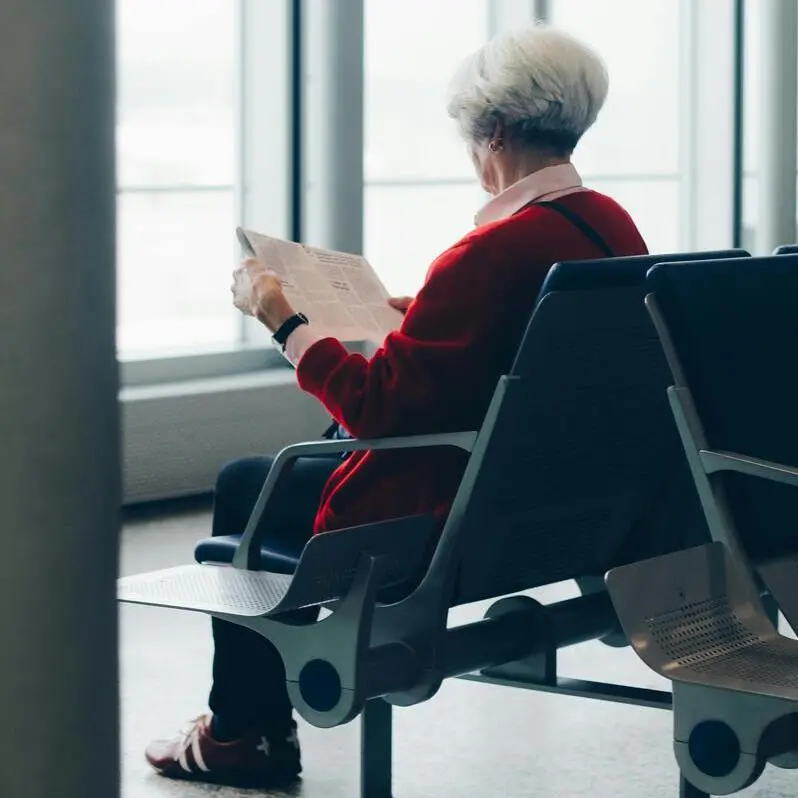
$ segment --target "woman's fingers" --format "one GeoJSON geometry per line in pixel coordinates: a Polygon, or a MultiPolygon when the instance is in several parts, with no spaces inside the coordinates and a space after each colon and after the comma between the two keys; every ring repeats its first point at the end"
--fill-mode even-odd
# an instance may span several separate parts
{"type": "Polygon", "coordinates": [[[240,311],[248,315],[252,315],[253,293],[252,279],[248,270],[244,264],[233,270],[233,280],[231,286],[231,292],[233,296],[233,305],[240,311]]]}
{"type": "Polygon", "coordinates": [[[414,297],[402,296],[404,297],[392,297],[388,299],[388,304],[393,308],[405,314],[414,297]]]}

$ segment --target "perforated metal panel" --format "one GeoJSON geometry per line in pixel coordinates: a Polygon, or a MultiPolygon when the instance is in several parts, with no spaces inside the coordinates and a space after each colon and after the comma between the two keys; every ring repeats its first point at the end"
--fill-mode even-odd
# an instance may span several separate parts
{"type": "Polygon", "coordinates": [[[727,652],[710,660],[689,666],[692,672],[749,683],[764,683],[778,687],[798,689],[798,645],[789,638],[764,642],[760,641],[753,645],[741,650],[727,652]]]}
{"type": "Polygon", "coordinates": [[[736,614],[728,599],[724,597],[688,604],[679,611],[648,620],[648,626],[653,638],[663,651],[680,667],[695,673],[752,681],[764,681],[779,686],[798,688],[798,648],[794,642],[786,639],[763,640],[752,632],[736,614]]]}
{"type": "Polygon", "coordinates": [[[651,635],[664,653],[680,666],[689,666],[757,644],[760,640],[746,628],[735,615],[727,597],[721,597],[686,604],[677,611],[648,619],[647,624],[651,635]]]}
{"type": "Polygon", "coordinates": [[[291,581],[290,576],[208,565],[189,565],[120,579],[118,583],[118,597],[119,601],[252,617],[269,613],[277,606],[284,596],[291,581]]]}
{"type": "Polygon", "coordinates": [[[394,588],[412,584],[423,572],[429,551],[437,535],[437,525],[433,517],[416,516],[347,529],[314,536],[305,547],[295,574],[285,575],[261,571],[250,571],[218,565],[191,565],[123,578],[118,581],[118,597],[119,601],[249,617],[323,604],[346,595],[365,556],[370,554],[385,566],[378,569],[378,585],[382,588],[394,588]]]}
{"type": "Polygon", "coordinates": [[[798,701],[798,641],[780,636],[770,623],[758,601],[755,586],[746,579],[722,544],[715,543],[615,569],[607,576],[607,586],[624,630],[638,655],[655,671],[675,681],[798,701]]]}

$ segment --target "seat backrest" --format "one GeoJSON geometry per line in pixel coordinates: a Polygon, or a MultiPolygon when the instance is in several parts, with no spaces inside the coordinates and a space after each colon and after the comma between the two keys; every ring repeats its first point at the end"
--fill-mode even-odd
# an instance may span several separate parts
{"type": "MultiPolygon", "coordinates": [[[[664,264],[652,269],[647,280],[666,325],[709,446],[798,468],[798,254],[744,260],[726,260],[697,264],[664,264]]],[[[743,546],[755,565],[798,552],[798,489],[738,473],[717,474],[743,546]]]]}
{"type": "Polygon", "coordinates": [[[553,268],[528,327],[511,373],[501,381],[443,535],[462,534],[456,603],[463,603],[580,576],[601,574],[614,565],[669,551],[709,537],[671,415],[665,391],[670,383],[669,371],[644,301],[644,272],[662,256],[638,257],[559,264],[553,268]]]}
{"type": "Polygon", "coordinates": [[[776,248],[773,253],[775,255],[785,255],[798,254],[798,244],[792,244],[788,245],[783,245],[776,248]]]}
{"type": "Polygon", "coordinates": [[[608,259],[571,261],[554,264],[547,275],[540,292],[539,300],[552,291],[559,290],[587,290],[593,288],[603,289],[641,284],[645,280],[646,274],[657,263],[750,257],[750,253],[742,249],[729,249],[697,252],[667,253],[642,256],[627,256],[608,259]]]}

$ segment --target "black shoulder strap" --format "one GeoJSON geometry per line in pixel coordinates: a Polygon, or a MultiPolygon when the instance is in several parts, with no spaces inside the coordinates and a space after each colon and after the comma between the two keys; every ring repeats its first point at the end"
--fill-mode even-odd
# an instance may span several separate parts
{"type": "Polygon", "coordinates": [[[601,235],[578,215],[568,208],[561,204],[551,201],[544,201],[534,204],[550,208],[557,212],[569,221],[576,227],[593,243],[604,252],[607,257],[615,257],[614,253],[601,235]]]}

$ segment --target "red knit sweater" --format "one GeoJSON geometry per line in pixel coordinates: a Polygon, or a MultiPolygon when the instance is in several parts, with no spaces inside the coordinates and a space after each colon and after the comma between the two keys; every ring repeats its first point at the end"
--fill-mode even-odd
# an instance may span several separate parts
{"type": "MultiPolygon", "coordinates": [[[[390,334],[371,359],[349,352],[336,339],[324,338],[308,348],[297,367],[299,387],[318,398],[333,417],[358,439],[479,429],[499,377],[509,370],[545,276],[554,262],[604,257],[597,247],[559,213],[533,204],[510,217],[474,230],[432,262],[424,285],[407,312],[400,330],[390,334]]],[[[333,473],[324,490],[315,525],[316,532],[415,514],[432,513],[443,523],[450,508],[468,457],[461,451],[442,447],[432,449],[354,453],[333,473]]],[[[615,255],[646,254],[646,246],[630,216],[614,200],[590,190],[561,197],[558,202],[578,214],[603,237],[615,255]]]]}

